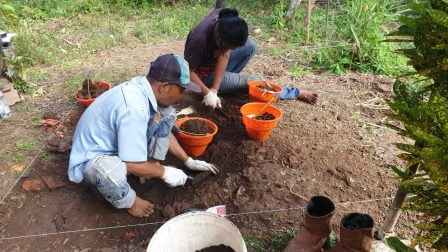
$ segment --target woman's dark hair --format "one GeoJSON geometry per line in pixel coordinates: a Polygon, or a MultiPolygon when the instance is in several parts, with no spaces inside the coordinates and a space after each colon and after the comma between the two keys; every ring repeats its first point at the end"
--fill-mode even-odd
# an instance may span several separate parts
{"type": "Polygon", "coordinates": [[[247,24],[245,20],[238,16],[238,12],[236,9],[224,8],[219,12],[218,33],[222,41],[228,45],[236,48],[245,45],[248,37],[248,28],[247,24]]]}

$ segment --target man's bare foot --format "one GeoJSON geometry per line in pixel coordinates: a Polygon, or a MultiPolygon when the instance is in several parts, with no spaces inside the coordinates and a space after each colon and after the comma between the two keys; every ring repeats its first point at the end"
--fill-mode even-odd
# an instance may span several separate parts
{"type": "Polygon", "coordinates": [[[317,100],[318,96],[318,94],[317,93],[303,90],[302,89],[298,98],[300,100],[307,103],[311,104],[315,104],[317,100]]]}
{"type": "Polygon", "coordinates": [[[136,196],[136,198],[132,207],[127,209],[128,213],[133,216],[139,218],[148,217],[153,213],[154,209],[154,205],[151,203],[147,201],[140,198],[141,197],[136,196]]]}

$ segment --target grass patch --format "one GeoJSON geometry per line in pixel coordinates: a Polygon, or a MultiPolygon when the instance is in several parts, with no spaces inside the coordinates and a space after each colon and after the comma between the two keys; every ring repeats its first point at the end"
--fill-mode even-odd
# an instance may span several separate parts
{"type": "Polygon", "coordinates": [[[16,46],[16,52],[20,55],[26,55],[31,61],[33,65],[41,63],[51,63],[63,66],[70,65],[76,59],[84,59],[95,53],[112,48],[119,45],[126,44],[127,37],[126,30],[127,19],[112,15],[81,15],[70,21],[66,22],[56,20],[45,24],[36,24],[31,27],[25,26],[14,42],[16,46]]]}
{"type": "Polygon", "coordinates": [[[262,240],[256,238],[249,234],[244,236],[244,240],[248,248],[253,250],[256,251],[265,251],[265,242],[262,240]]]}
{"type": "Polygon", "coordinates": [[[295,229],[287,229],[282,231],[274,231],[266,237],[258,238],[249,233],[243,235],[246,244],[248,248],[254,251],[262,251],[279,252],[283,252],[287,246],[290,240],[293,239],[296,233],[295,229]]]}
{"type": "Polygon", "coordinates": [[[139,39],[142,43],[157,42],[168,39],[186,37],[190,29],[201,19],[208,14],[211,9],[210,6],[207,6],[200,2],[190,3],[181,2],[173,6],[152,7],[148,14],[149,14],[136,23],[132,31],[133,35],[139,39]]]}
{"type": "Polygon", "coordinates": [[[270,244],[270,251],[276,252],[278,251],[279,252],[284,251],[284,250],[287,246],[290,240],[294,238],[296,231],[292,229],[288,229],[285,231],[274,232],[271,237],[270,244]]]}
{"type": "Polygon", "coordinates": [[[37,140],[33,138],[34,139],[29,139],[22,143],[17,143],[15,144],[19,151],[28,151],[34,149],[34,148],[38,143],[38,141],[37,140]]]}
{"type": "MultiPolygon", "coordinates": [[[[99,52],[109,50],[115,47],[130,45],[134,43],[156,43],[172,39],[184,38],[192,27],[213,8],[215,0],[189,1],[166,1],[162,2],[153,0],[144,1],[130,0],[26,0],[26,7],[21,0],[11,0],[19,21],[8,25],[20,35],[15,38],[16,52],[27,59],[27,68],[36,64],[51,63],[65,69],[80,68],[83,60],[99,52]]],[[[305,44],[305,31],[303,27],[306,11],[302,3],[296,14],[296,27],[292,30],[285,22],[284,15],[290,0],[249,0],[245,1],[227,0],[227,7],[236,7],[251,27],[261,28],[262,32],[254,36],[259,40],[266,40],[273,36],[286,43],[282,46],[271,49],[271,55],[288,57],[293,59],[290,70],[294,78],[300,78],[312,67],[325,68],[340,75],[351,69],[366,72],[375,72],[396,75],[402,72],[405,64],[405,58],[394,53],[395,45],[381,42],[400,10],[391,0],[381,0],[379,4],[374,0],[361,0],[347,1],[343,4],[330,4],[327,24],[326,8],[320,7],[314,8],[311,19],[311,42],[318,46],[338,44],[338,47],[303,51],[298,47],[305,44]],[[365,7],[370,11],[364,12],[365,7]]],[[[35,73],[29,77],[29,82],[42,82],[45,78],[45,73],[35,73]]],[[[31,86],[35,89],[40,87],[31,86]]]]}

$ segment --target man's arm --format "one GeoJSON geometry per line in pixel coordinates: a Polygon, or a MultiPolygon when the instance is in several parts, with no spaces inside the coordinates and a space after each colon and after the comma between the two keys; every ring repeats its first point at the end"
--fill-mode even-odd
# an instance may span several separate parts
{"type": "Polygon", "coordinates": [[[171,132],[170,134],[170,139],[169,152],[184,163],[186,162],[189,157],[188,155],[181,146],[175,137],[171,132]]]}
{"type": "Polygon", "coordinates": [[[164,168],[159,162],[155,161],[148,161],[146,162],[125,162],[127,167],[127,171],[132,174],[136,176],[147,178],[159,178],[163,176],[164,174],[164,168]]]}
{"type": "Polygon", "coordinates": [[[215,67],[214,77],[213,82],[211,87],[216,90],[219,91],[220,85],[229,61],[230,55],[230,50],[229,50],[224,53],[219,55],[217,59],[217,63],[215,67]]]}

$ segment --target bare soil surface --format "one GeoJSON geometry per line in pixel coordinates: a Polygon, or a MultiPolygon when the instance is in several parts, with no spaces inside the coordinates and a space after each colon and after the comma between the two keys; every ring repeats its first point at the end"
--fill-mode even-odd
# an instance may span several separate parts
{"type": "MultiPolygon", "coordinates": [[[[70,183],[67,178],[68,150],[60,147],[61,142],[69,140],[84,109],[78,105],[73,105],[74,95],[51,91],[43,99],[30,99],[20,106],[37,106],[31,116],[41,115],[46,111],[52,111],[62,115],[61,124],[57,129],[48,130],[37,126],[27,127],[30,114],[17,112],[17,107],[13,107],[14,119],[1,124],[0,143],[14,143],[12,136],[32,134],[40,136],[41,143],[54,134],[60,138],[56,150],[39,156],[39,147],[29,153],[29,168],[9,194],[5,194],[17,176],[10,170],[14,162],[1,155],[0,163],[7,182],[1,189],[3,200],[0,205],[0,251],[141,251],[145,249],[152,235],[162,223],[190,208],[206,208],[218,205],[226,205],[230,220],[238,226],[243,234],[266,240],[275,232],[298,228],[303,208],[311,196],[324,195],[334,200],[337,212],[332,220],[333,230],[337,233],[341,217],[350,212],[368,213],[374,218],[377,229],[381,223],[398,184],[386,165],[401,165],[395,155],[399,152],[392,143],[404,140],[384,125],[387,120],[383,112],[387,110],[382,98],[392,96],[392,80],[379,76],[351,73],[345,76],[308,75],[295,80],[289,72],[291,60],[269,54],[269,49],[278,45],[260,42],[260,52],[245,71],[262,74],[275,83],[282,85],[294,85],[319,92],[319,102],[313,106],[297,101],[279,101],[275,103],[283,112],[282,118],[268,140],[261,142],[252,141],[247,137],[239,110],[249,99],[248,95],[223,96],[223,110],[227,117],[203,106],[200,97],[188,93],[177,107],[178,111],[192,104],[198,111],[195,115],[207,118],[218,125],[219,131],[201,159],[217,164],[221,172],[217,175],[209,175],[197,183],[188,182],[183,188],[169,188],[161,180],[152,179],[141,185],[139,179],[129,175],[129,181],[139,196],[156,205],[155,213],[147,219],[134,219],[126,211],[113,209],[107,202],[97,197],[87,185],[70,183]],[[43,181],[35,190],[29,190],[22,184],[30,179],[43,181]]],[[[149,61],[161,54],[171,52],[182,54],[183,41],[173,41],[168,43],[148,46],[139,43],[98,53],[83,66],[98,71],[113,72],[116,85],[137,74],[146,75],[149,61]]],[[[400,219],[396,231],[402,237],[413,237],[416,231],[411,228],[416,219],[415,215],[404,213],[400,219]]],[[[81,69],[62,71],[48,65],[47,70],[53,80],[62,80],[81,69]]],[[[165,163],[185,168],[170,156],[165,163]]],[[[15,144],[6,144],[3,148],[12,150],[15,144]]],[[[48,86],[57,84],[49,81],[48,86]]]]}

